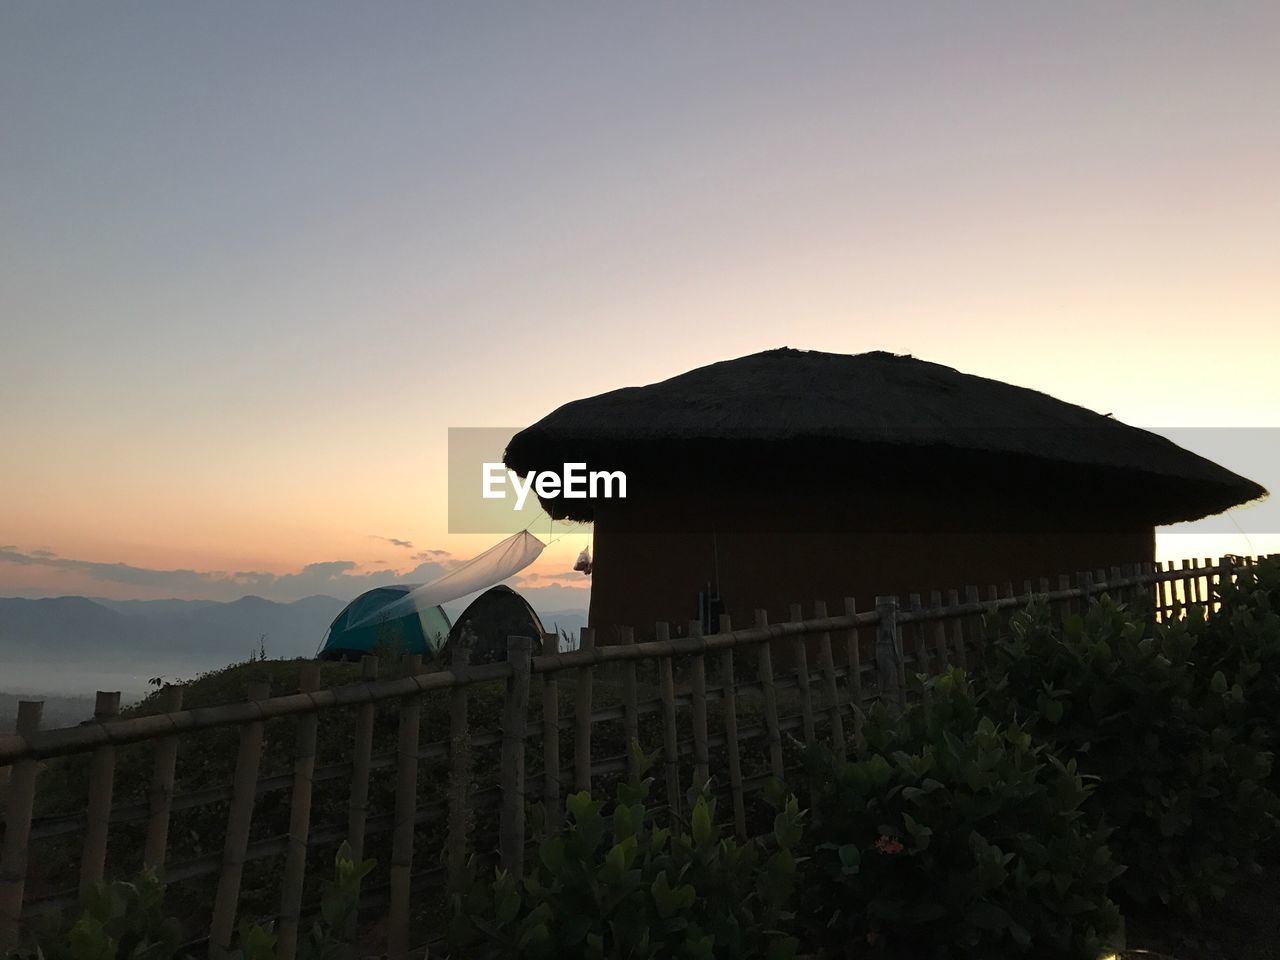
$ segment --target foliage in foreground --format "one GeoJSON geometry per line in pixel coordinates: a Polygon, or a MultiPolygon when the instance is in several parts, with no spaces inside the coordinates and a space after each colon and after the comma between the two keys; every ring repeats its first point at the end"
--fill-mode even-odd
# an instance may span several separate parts
{"type": "Polygon", "coordinates": [[[619,785],[612,813],[602,814],[603,804],[584,792],[567,797],[568,822],[561,833],[543,836],[527,876],[521,878],[499,869],[492,881],[478,880],[455,899],[451,937],[459,956],[483,958],[571,958],[577,960],[665,960],[669,958],[716,958],[720,960],[786,960],[796,955],[797,941],[780,929],[791,917],[788,907],[796,883],[797,863],[793,851],[803,832],[797,801],[790,797],[776,816],[772,838],[741,843],[721,836],[712,799],[696,797],[688,824],[671,829],[655,825],[656,807],[647,805],[651,779],[634,779],[619,785]]]}
{"type": "Polygon", "coordinates": [[[914,705],[898,719],[877,708],[864,726],[865,745],[850,762],[837,761],[825,747],[810,752],[808,760],[817,789],[811,810],[813,847],[803,912],[814,943],[832,957],[977,958],[1025,956],[1094,960],[1119,926],[1119,911],[1106,895],[1109,882],[1123,870],[1111,858],[1104,831],[1093,828],[1080,810],[1092,788],[1076,770],[1074,761],[1060,762],[1015,724],[1002,729],[980,714],[980,705],[963,674],[955,670],[929,682],[930,704],[914,705]]]}
{"type": "MultiPolygon", "coordinates": [[[[1280,558],[1274,557],[1238,571],[1235,582],[1219,587],[1222,608],[1206,621],[1191,620],[1191,627],[1197,639],[1196,673],[1201,683],[1212,683],[1216,674],[1222,673],[1230,689],[1238,685],[1244,693],[1242,717],[1246,735],[1257,736],[1272,752],[1280,741],[1280,630],[1280,558]]],[[[1267,786],[1274,792],[1280,792],[1280,764],[1273,763],[1267,786]]]]}
{"type": "MultiPolygon", "coordinates": [[[[68,929],[40,937],[32,948],[16,954],[22,960],[173,960],[181,955],[182,931],[179,922],[165,913],[165,886],[151,869],[144,869],[131,881],[100,882],[87,892],[79,918],[68,929]]],[[[301,960],[340,960],[350,955],[350,942],[346,935],[357,908],[361,881],[375,866],[371,859],[356,865],[345,841],[335,856],[334,877],[323,886],[319,914],[299,939],[297,955],[301,960]]],[[[275,960],[277,937],[271,926],[245,923],[240,927],[230,960],[275,960]]]]}
{"type": "Polygon", "coordinates": [[[1194,911],[1206,898],[1221,899],[1234,878],[1253,863],[1257,848],[1275,833],[1274,798],[1263,786],[1272,766],[1264,732],[1249,719],[1256,710],[1239,682],[1230,682],[1220,669],[1207,676],[1201,665],[1210,654],[1201,628],[1183,623],[1153,624],[1103,596],[1082,616],[1070,616],[1063,625],[1053,624],[1042,606],[1012,615],[1007,636],[992,647],[987,665],[989,710],[999,719],[1017,723],[1060,756],[1074,758],[1081,771],[1099,780],[1085,807],[1089,816],[1113,829],[1111,842],[1118,860],[1129,868],[1119,881],[1125,894],[1137,903],[1155,899],[1194,911]]]}

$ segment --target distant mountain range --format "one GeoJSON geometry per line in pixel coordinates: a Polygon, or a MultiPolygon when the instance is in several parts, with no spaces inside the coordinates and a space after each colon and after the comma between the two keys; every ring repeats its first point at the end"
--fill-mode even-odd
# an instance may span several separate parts
{"type": "MultiPolygon", "coordinates": [[[[257,655],[260,643],[270,659],[314,656],[331,622],[347,602],[328,596],[314,596],[283,604],[251,595],[232,602],[168,600],[125,601],[69,596],[44,599],[0,598],[0,691],[35,690],[75,694],[96,689],[141,689],[149,676],[189,676],[257,655]]],[[[560,628],[573,632],[586,623],[585,610],[539,611],[547,630],[560,628]]],[[[463,608],[450,605],[446,610],[454,620],[463,608]]]]}

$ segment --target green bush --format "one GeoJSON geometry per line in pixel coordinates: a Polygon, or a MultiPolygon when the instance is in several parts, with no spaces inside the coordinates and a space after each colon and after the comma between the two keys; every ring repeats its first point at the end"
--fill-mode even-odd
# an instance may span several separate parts
{"type": "Polygon", "coordinates": [[[1012,615],[1007,636],[989,649],[987,704],[998,719],[1016,722],[1059,755],[1076,758],[1082,772],[1100,781],[1085,807],[1089,813],[1114,830],[1111,843],[1118,860],[1129,867],[1120,881],[1123,891],[1137,903],[1155,899],[1194,911],[1207,898],[1220,899],[1234,878],[1252,863],[1258,845],[1274,832],[1273,797],[1262,785],[1272,768],[1264,732],[1248,719],[1262,705],[1251,705],[1243,687],[1219,670],[1207,677],[1196,627],[1183,623],[1159,625],[1133,615],[1104,596],[1084,614],[1053,625],[1042,606],[1012,615]]]}
{"type": "MultiPolygon", "coordinates": [[[[179,955],[182,933],[179,922],[165,913],[165,886],[151,869],[144,869],[131,881],[100,882],[90,889],[84,900],[80,916],[69,929],[38,937],[35,946],[15,954],[21,960],[172,960],[179,955]]],[[[373,869],[374,861],[353,862],[349,846],[344,841],[335,857],[335,876],[323,885],[319,915],[298,943],[299,960],[337,960],[350,956],[350,943],[346,935],[358,904],[361,879],[373,869]]],[[[277,938],[270,925],[245,923],[240,926],[231,960],[274,960],[277,938]]]]}
{"type": "MultiPolygon", "coordinates": [[[[1240,571],[1235,583],[1220,586],[1221,609],[1203,620],[1193,617],[1188,624],[1197,639],[1197,675],[1202,683],[1212,683],[1216,674],[1222,673],[1229,686],[1239,685],[1244,693],[1244,720],[1248,734],[1257,733],[1270,750],[1280,741],[1280,713],[1276,706],[1280,701],[1280,558],[1266,558],[1257,565],[1240,571]]],[[[1280,766],[1274,765],[1268,783],[1273,792],[1280,790],[1280,766]]]]}
{"type": "Polygon", "coordinates": [[[688,824],[674,831],[654,824],[655,809],[646,805],[652,780],[635,779],[619,785],[611,815],[602,814],[603,803],[582,792],[566,798],[567,822],[562,832],[543,836],[528,875],[520,879],[498,868],[492,881],[477,880],[455,899],[451,939],[460,956],[483,958],[559,958],[563,960],[641,960],[647,958],[699,958],[783,960],[795,956],[797,942],[784,932],[798,864],[792,852],[800,838],[802,817],[794,798],[789,799],[777,815],[771,841],[738,842],[721,836],[713,800],[696,796],[688,824]]]}
{"type": "Polygon", "coordinates": [[[840,763],[822,746],[806,754],[816,786],[809,835],[812,846],[802,912],[809,938],[830,957],[988,958],[1021,955],[1094,960],[1119,923],[1119,913],[1107,896],[1107,885],[1122,870],[1112,861],[1104,833],[1092,828],[1080,811],[1092,788],[1070,763],[1061,763],[1015,724],[1002,729],[980,714],[979,704],[962,672],[952,671],[928,682],[929,706],[914,705],[896,719],[877,707],[868,718],[857,757],[840,763]]]}

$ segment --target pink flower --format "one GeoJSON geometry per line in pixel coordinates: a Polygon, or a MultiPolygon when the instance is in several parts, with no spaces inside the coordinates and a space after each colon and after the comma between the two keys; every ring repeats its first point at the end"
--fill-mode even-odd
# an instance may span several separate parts
{"type": "Polygon", "coordinates": [[[903,845],[896,840],[891,838],[886,835],[881,835],[874,845],[877,850],[881,853],[891,855],[901,853],[904,849],[903,845]]]}

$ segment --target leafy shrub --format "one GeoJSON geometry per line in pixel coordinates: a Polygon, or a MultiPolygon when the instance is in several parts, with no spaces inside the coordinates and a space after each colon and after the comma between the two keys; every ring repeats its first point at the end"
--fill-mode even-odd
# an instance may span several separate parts
{"type": "MultiPolygon", "coordinates": [[[[100,882],[90,889],[83,902],[81,915],[66,932],[40,938],[33,949],[17,953],[20,960],[170,960],[178,956],[183,933],[177,920],[166,915],[164,906],[166,887],[153,870],[144,869],[131,881],[100,882]]],[[[298,945],[298,956],[304,960],[336,960],[349,956],[348,924],[357,909],[361,880],[375,867],[372,859],[354,864],[349,846],[344,842],[335,856],[335,876],[323,885],[319,915],[298,945]]],[[[270,925],[241,924],[231,960],[274,960],[277,938],[270,925]]]]}
{"type": "Polygon", "coordinates": [[[809,751],[806,757],[817,784],[809,839],[813,844],[803,914],[815,940],[831,957],[980,958],[1027,955],[1095,960],[1104,942],[1118,927],[1119,913],[1107,896],[1107,884],[1122,870],[1112,860],[1103,832],[1092,829],[1080,810],[1091,789],[1072,762],[1061,763],[1015,724],[1002,729],[980,714],[978,701],[963,673],[952,671],[928,682],[930,705],[914,705],[897,720],[878,708],[870,714],[857,758],[838,763],[824,747],[809,751]]]}
{"type": "MultiPolygon", "coordinates": [[[[1244,692],[1244,720],[1248,734],[1257,733],[1270,749],[1280,742],[1280,716],[1275,705],[1280,702],[1280,558],[1266,558],[1257,565],[1240,571],[1235,582],[1220,586],[1221,608],[1203,621],[1193,617],[1187,625],[1197,638],[1196,669],[1201,683],[1213,683],[1216,675],[1221,672],[1231,688],[1238,684],[1244,692]]],[[[1280,766],[1274,765],[1267,785],[1274,791],[1280,789],[1280,766]]]]}
{"type": "Polygon", "coordinates": [[[1205,898],[1220,899],[1239,872],[1252,863],[1258,844],[1274,829],[1273,798],[1261,785],[1270,772],[1271,756],[1265,749],[1265,734],[1249,721],[1251,707],[1242,686],[1217,670],[1207,680],[1196,659],[1200,651],[1194,629],[1184,623],[1156,625],[1103,597],[1082,616],[1071,616],[1061,626],[1052,624],[1042,606],[1012,616],[1008,636],[990,648],[988,705],[999,719],[1015,721],[1062,756],[1076,757],[1081,771],[1100,780],[1085,808],[1114,830],[1111,842],[1118,860],[1128,867],[1120,882],[1125,893],[1136,902],[1157,899],[1195,911],[1205,898]]]}
{"type": "Polygon", "coordinates": [[[464,894],[455,896],[451,938],[461,955],[469,957],[640,960],[644,958],[729,958],[784,960],[795,955],[797,942],[781,930],[795,883],[797,863],[792,851],[800,838],[802,817],[792,797],[777,815],[769,850],[761,840],[744,843],[721,837],[713,800],[697,796],[686,828],[668,829],[654,825],[654,809],[646,805],[652,780],[633,779],[619,785],[611,815],[602,814],[603,803],[582,792],[566,798],[567,822],[562,832],[543,836],[527,877],[519,878],[498,868],[492,881],[475,880],[464,894]]]}

